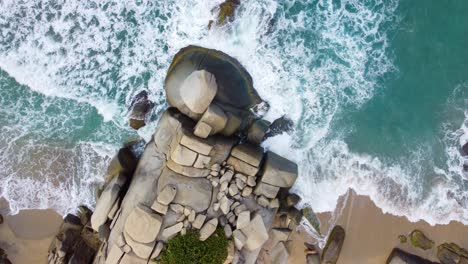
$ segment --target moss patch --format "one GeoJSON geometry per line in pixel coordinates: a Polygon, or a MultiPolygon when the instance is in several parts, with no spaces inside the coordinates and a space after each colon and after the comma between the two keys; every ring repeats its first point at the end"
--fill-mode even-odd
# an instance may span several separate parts
{"type": "Polygon", "coordinates": [[[402,243],[406,243],[407,241],[407,237],[404,235],[399,235],[398,238],[401,244],[402,243]]]}
{"type": "Polygon", "coordinates": [[[418,230],[415,230],[409,235],[411,243],[414,247],[422,248],[420,249],[426,250],[430,249],[433,247],[434,243],[433,241],[426,237],[422,231],[418,230]]]}
{"type": "Polygon", "coordinates": [[[199,241],[199,233],[194,231],[190,231],[185,235],[178,235],[169,241],[166,250],[162,253],[161,260],[161,264],[222,264],[228,255],[227,247],[228,245],[228,241],[222,228],[218,227],[215,233],[206,240],[204,241],[199,241]]]}

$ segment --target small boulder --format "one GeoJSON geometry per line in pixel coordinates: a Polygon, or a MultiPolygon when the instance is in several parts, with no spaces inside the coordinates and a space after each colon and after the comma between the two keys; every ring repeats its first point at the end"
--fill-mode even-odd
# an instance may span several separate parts
{"type": "Polygon", "coordinates": [[[331,264],[336,264],[339,257],[340,252],[344,242],[345,236],[345,230],[340,226],[335,226],[331,232],[328,239],[323,251],[321,259],[322,259],[322,263],[331,264]]]}
{"type": "Polygon", "coordinates": [[[246,197],[252,194],[253,190],[252,187],[248,186],[244,188],[242,192],[242,197],[246,197]]]}
{"type": "Polygon", "coordinates": [[[198,214],[195,219],[193,223],[192,222],[192,227],[196,229],[200,229],[203,225],[206,219],[206,215],[202,214],[198,214]]]}
{"type": "Polygon", "coordinates": [[[414,247],[417,247],[422,249],[425,250],[431,249],[434,245],[434,242],[425,236],[423,232],[419,230],[413,230],[409,236],[411,243],[414,247]]]}
{"type": "Polygon", "coordinates": [[[175,185],[171,184],[167,184],[164,188],[163,187],[160,193],[158,194],[157,199],[158,202],[164,205],[169,205],[174,199],[177,193],[177,189],[175,185]]]}
{"type": "Polygon", "coordinates": [[[233,167],[235,171],[241,173],[245,175],[251,176],[255,176],[259,170],[260,169],[247,163],[232,156],[230,156],[227,161],[227,164],[233,167]]]}
{"type": "Polygon", "coordinates": [[[160,236],[163,241],[167,241],[171,239],[177,235],[182,229],[184,226],[184,224],[182,223],[178,223],[174,225],[166,228],[163,230],[160,236]]]}
{"type": "Polygon", "coordinates": [[[122,174],[118,175],[120,176],[113,178],[110,183],[106,187],[99,198],[96,204],[95,210],[91,218],[91,225],[94,230],[98,231],[100,226],[104,224],[107,221],[108,215],[116,201],[120,192],[121,188],[125,181],[126,177],[122,174]]]}
{"type": "Polygon", "coordinates": [[[160,203],[156,200],[152,203],[151,209],[163,215],[166,215],[167,211],[169,207],[170,206],[166,205],[160,203]]]}
{"type": "Polygon", "coordinates": [[[241,250],[244,246],[247,240],[246,236],[238,229],[234,230],[233,234],[235,246],[238,250],[241,250]]]}
{"type": "Polygon", "coordinates": [[[240,212],[237,219],[236,226],[237,229],[241,229],[247,226],[250,222],[250,211],[246,211],[240,212]]]}
{"type": "Polygon", "coordinates": [[[256,185],[256,177],[254,176],[249,176],[247,179],[247,185],[251,187],[257,186],[256,185]]]}
{"type": "Polygon", "coordinates": [[[204,241],[210,237],[216,230],[218,224],[218,220],[217,218],[213,218],[204,224],[200,231],[200,241],[204,241]]]}
{"type": "Polygon", "coordinates": [[[207,138],[211,133],[213,129],[210,125],[205,122],[201,120],[195,125],[193,132],[195,136],[202,138],[207,138]]]}
{"type": "Polygon", "coordinates": [[[192,150],[204,155],[209,155],[211,151],[214,147],[208,143],[208,141],[202,139],[197,137],[186,134],[181,137],[180,144],[181,144],[187,147],[192,150]]]}
{"type": "Polygon", "coordinates": [[[279,118],[273,121],[273,122],[270,126],[268,131],[265,136],[265,138],[267,138],[275,136],[283,133],[287,133],[292,131],[294,127],[294,125],[293,121],[285,116],[283,116],[279,118]]]}
{"type": "Polygon", "coordinates": [[[129,123],[131,127],[137,130],[142,127],[146,125],[145,121],[147,118],[147,116],[151,111],[154,105],[154,103],[149,100],[148,97],[147,91],[142,91],[136,95],[131,104],[130,109],[129,119],[129,123]]]}
{"type": "Polygon", "coordinates": [[[230,225],[228,224],[227,223],[224,227],[224,230],[226,238],[228,238],[229,239],[232,235],[232,229],[230,225]]]}

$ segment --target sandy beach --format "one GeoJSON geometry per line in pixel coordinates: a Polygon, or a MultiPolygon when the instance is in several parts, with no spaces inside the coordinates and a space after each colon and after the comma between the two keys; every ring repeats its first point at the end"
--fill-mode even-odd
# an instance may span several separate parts
{"type": "MultiPolygon", "coordinates": [[[[453,222],[448,225],[441,225],[431,226],[425,222],[421,221],[414,223],[410,222],[405,218],[383,213],[368,197],[351,194],[341,215],[336,219],[336,223],[343,226],[346,231],[346,239],[337,264],[375,264],[384,263],[393,248],[398,247],[404,250],[431,260],[438,261],[435,257],[436,249],[424,251],[420,249],[412,247],[409,242],[403,244],[399,242],[398,235],[408,235],[413,229],[420,229],[438,245],[445,242],[454,242],[463,247],[468,249],[468,227],[458,222],[453,222]]],[[[5,221],[0,227],[0,247],[5,249],[11,261],[15,264],[46,263],[48,247],[62,220],[61,216],[52,210],[27,210],[21,212],[17,215],[5,217],[5,221]]],[[[317,241],[301,227],[293,236],[288,246],[292,253],[289,259],[289,263],[305,263],[304,242],[316,243],[317,241]]],[[[333,219],[332,213],[324,213],[319,215],[323,234],[334,224],[329,222],[333,219]]]]}
{"type": "MultiPolygon", "coordinates": [[[[464,248],[468,248],[468,227],[458,222],[452,222],[448,225],[438,225],[432,226],[423,221],[412,223],[405,218],[383,213],[367,196],[359,196],[351,193],[341,215],[336,218],[336,223],[344,227],[346,231],[346,238],[340,256],[338,260],[338,264],[377,264],[384,263],[394,247],[400,248],[406,251],[434,261],[438,261],[436,257],[436,246],[445,242],[453,242],[464,248]],[[408,242],[401,244],[398,238],[399,235],[409,235],[414,229],[418,229],[424,232],[426,236],[435,242],[435,248],[425,251],[421,249],[415,248],[408,242]]],[[[301,238],[311,243],[317,243],[312,237],[305,232],[301,232],[302,238],[296,235],[297,240],[293,243],[295,252],[299,255],[290,256],[290,263],[304,263],[305,259],[297,248],[302,247],[301,242],[301,238]]],[[[319,215],[322,225],[321,224],[322,233],[326,234],[330,227],[333,227],[333,218],[331,213],[325,213],[319,215]]]]}
{"type": "Polygon", "coordinates": [[[62,221],[62,217],[53,210],[25,210],[16,215],[10,216],[4,216],[4,223],[0,227],[0,247],[5,250],[10,260],[13,264],[19,264],[46,263],[47,259],[48,248],[62,221]]]}

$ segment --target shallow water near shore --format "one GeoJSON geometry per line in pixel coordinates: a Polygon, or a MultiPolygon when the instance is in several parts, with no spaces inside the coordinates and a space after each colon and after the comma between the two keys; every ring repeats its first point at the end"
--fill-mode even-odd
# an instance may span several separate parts
{"type": "Polygon", "coordinates": [[[123,142],[137,136],[150,137],[160,112],[166,107],[163,85],[165,74],[173,56],[180,48],[192,44],[221,50],[237,58],[251,74],[258,93],[272,105],[265,118],[271,121],[286,114],[295,121],[295,132],[268,139],[263,145],[296,161],[300,167],[300,177],[294,189],[318,212],[333,211],[340,196],[352,188],[359,194],[368,196],[385,212],[408,217],[411,221],[424,220],[432,224],[448,223],[453,220],[468,224],[468,181],[462,170],[464,160],[459,151],[460,145],[468,140],[468,71],[465,29],[468,25],[468,1],[455,0],[448,3],[402,0],[283,1],[277,2],[271,0],[243,1],[231,26],[207,30],[207,23],[215,17],[210,11],[222,1],[136,1],[124,3],[110,1],[94,2],[20,2],[7,0],[0,3],[0,195],[9,201],[11,214],[27,208],[52,208],[63,214],[75,210],[78,204],[93,205],[95,187],[101,183],[109,160],[123,142]],[[141,89],[148,89],[150,97],[156,105],[151,123],[137,134],[126,126],[126,113],[132,99],[141,89]]]}

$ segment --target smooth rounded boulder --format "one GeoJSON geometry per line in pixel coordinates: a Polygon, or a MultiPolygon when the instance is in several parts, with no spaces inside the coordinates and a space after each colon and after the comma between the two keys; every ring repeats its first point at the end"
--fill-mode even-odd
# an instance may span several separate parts
{"type": "Polygon", "coordinates": [[[153,212],[150,208],[140,204],[136,207],[133,210],[129,215],[126,220],[124,229],[127,234],[135,241],[141,243],[148,243],[153,242],[156,238],[158,234],[161,227],[162,221],[162,216],[153,212]]]}

